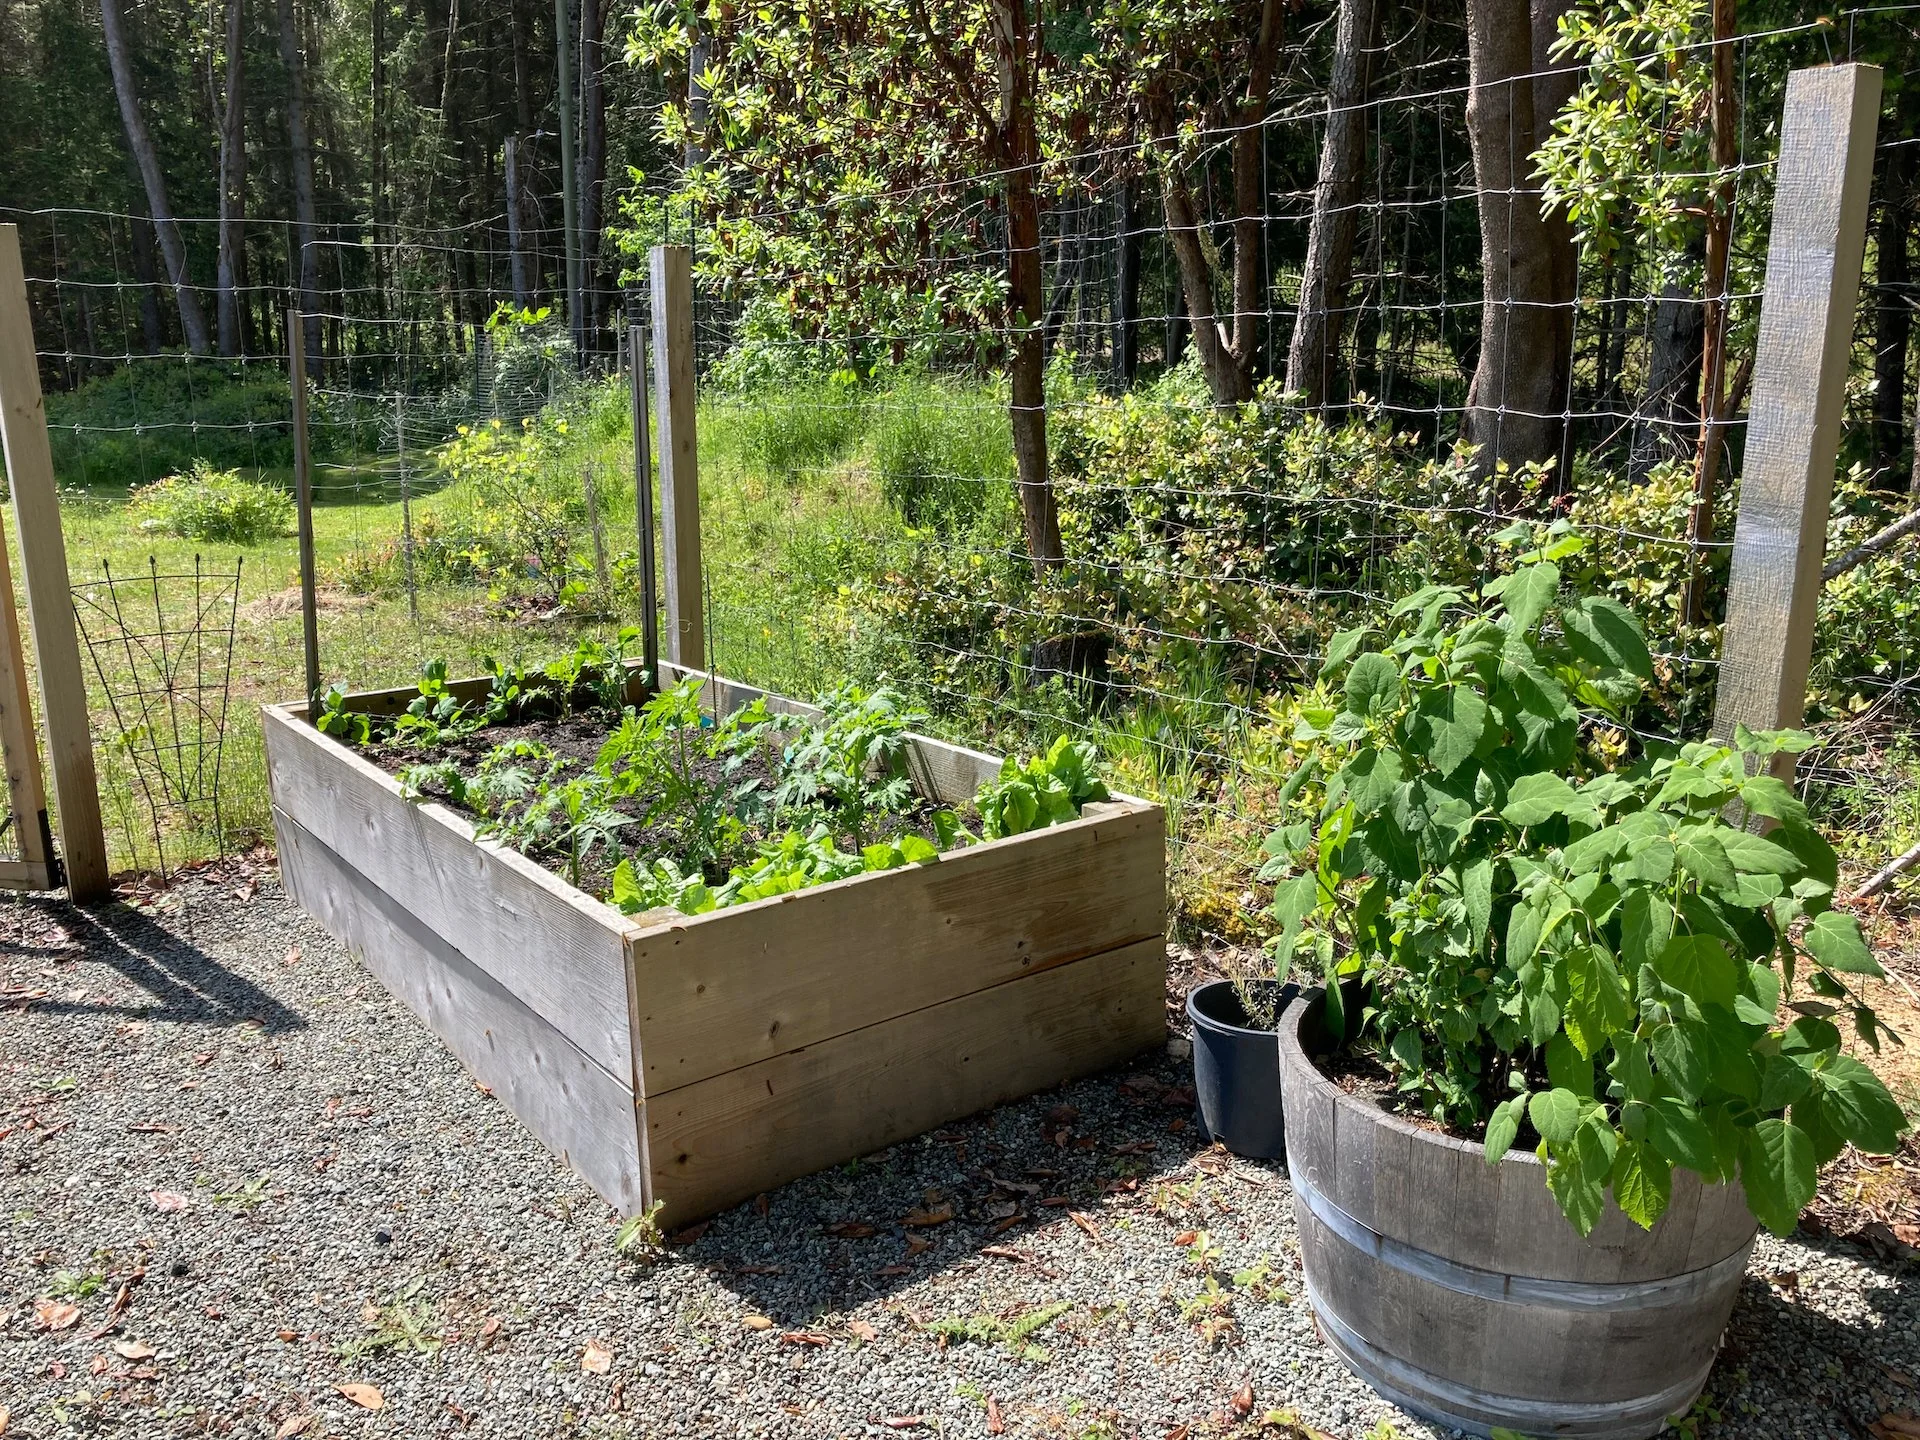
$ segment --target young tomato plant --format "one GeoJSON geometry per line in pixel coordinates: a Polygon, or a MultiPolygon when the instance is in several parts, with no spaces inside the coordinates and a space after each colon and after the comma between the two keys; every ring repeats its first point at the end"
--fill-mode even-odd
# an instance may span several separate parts
{"type": "Polygon", "coordinates": [[[1850,1142],[1869,1152],[1890,1152],[1908,1122],[1877,1077],[1843,1050],[1838,1018],[1875,1044],[1881,1027],[1855,987],[1860,976],[1881,974],[1853,917],[1832,908],[1837,860],[1787,786],[1765,769],[1773,756],[1805,747],[1804,735],[1737,733],[1733,744],[1639,745],[1620,724],[1652,670],[1639,623],[1611,599],[1563,593],[1556,561],[1579,548],[1578,538],[1548,530],[1543,548],[1478,594],[1432,587],[1397,604],[1384,632],[1348,631],[1331,642],[1322,680],[1339,688],[1338,703],[1307,714],[1308,773],[1295,795],[1311,818],[1282,827],[1269,842],[1282,963],[1307,946],[1327,981],[1329,1019],[1387,1066],[1407,1101],[1448,1126],[1483,1131],[1490,1164],[1527,1132],[1536,1139],[1552,1194],[1582,1235],[1598,1223],[1608,1192],[1628,1216],[1649,1229],[1667,1208],[1675,1166],[1713,1182],[1740,1182],[1755,1217],[1784,1234],[1814,1194],[1816,1168],[1850,1142]],[[1338,981],[1357,975],[1367,1000],[1357,1017],[1343,1014],[1338,981]],[[1804,987],[1785,1024],[1778,1008],[1804,987]]]}

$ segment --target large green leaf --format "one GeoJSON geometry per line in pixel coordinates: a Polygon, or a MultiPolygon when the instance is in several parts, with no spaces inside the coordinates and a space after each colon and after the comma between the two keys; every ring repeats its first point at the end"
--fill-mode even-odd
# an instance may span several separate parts
{"type": "Polygon", "coordinates": [[[1485,730],[1488,713],[1487,704],[1475,691],[1463,684],[1430,691],[1422,696],[1419,708],[1427,760],[1441,776],[1451,775],[1472,756],[1485,730]]]}
{"type": "Polygon", "coordinates": [[[1716,832],[1724,828],[1714,824],[1684,825],[1677,830],[1675,836],[1676,859],[1680,867],[1704,886],[1716,890],[1730,889],[1736,882],[1736,872],[1716,832]]]}
{"type": "Polygon", "coordinates": [[[1584,944],[1570,947],[1564,961],[1570,994],[1563,1018],[1571,1041],[1588,1058],[1598,1053],[1615,1033],[1631,1024],[1634,1014],[1623,980],[1610,959],[1598,945],[1584,944]]]}
{"type": "Polygon", "coordinates": [[[1487,1163],[1494,1164],[1508,1151],[1517,1136],[1520,1120],[1527,1104],[1527,1097],[1522,1093],[1496,1105],[1489,1118],[1484,1141],[1484,1153],[1487,1163]]]}
{"type": "Polygon", "coordinates": [[[1654,1146],[1624,1139],[1618,1146],[1612,1172],[1612,1188],[1616,1203],[1624,1214],[1644,1229],[1650,1230],[1667,1208],[1671,1197],[1671,1167],[1669,1162],[1654,1146]]]}
{"type": "Polygon", "coordinates": [[[1665,897],[1652,889],[1637,888],[1628,892],[1623,902],[1621,916],[1621,959],[1633,973],[1642,965],[1651,964],[1667,944],[1673,933],[1673,910],[1665,897]]]}
{"type": "Polygon", "coordinates": [[[1551,606],[1558,592],[1561,579],[1559,568],[1548,562],[1519,568],[1506,577],[1499,593],[1516,631],[1523,632],[1531,629],[1551,606]]]}
{"type": "Polygon", "coordinates": [[[1864,974],[1884,978],[1884,971],[1867,947],[1857,920],[1851,915],[1829,910],[1815,917],[1802,936],[1802,945],[1817,960],[1829,969],[1840,972],[1864,974]]]}
{"type": "Polygon", "coordinates": [[[1390,707],[1399,701],[1401,686],[1399,667],[1390,656],[1371,651],[1355,659],[1346,679],[1344,693],[1346,711],[1356,716],[1370,715],[1377,710],[1390,707]]]}
{"type": "Polygon", "coordinates": [[[1550,1144],[1563,1145],[1571,1141],[1580,1118],[1581,1109],[1578,1096],[1572,1090],[1557,1087],[1534,1093],[1530,1099],[1528,1113],[1536,1129],[1550,1144]]]}
{"type": "Polygon", "coordinates": [[[1611,1174],[1617,1143],[1614,1133],[1602,1115],[1594,1114],[1578,1126],[1571,1144],[1556,1148],[1547,1181],[1564,1214],[1583,1237],[1590,1234],[1604,1210],[1606,1187],[1611,1174]]]}
{"type": "Polygon", "coordinates": [[[1821,1092],[1821,1109],[1826,1120],[1849,1142],[1870,1153],[1888,1154],[1897,1147],[1899,1135],[1908,1127],[1908,1121],[1882,1081],[1863,1063],[1847,1055],[1835,1055],[1814,1069],[1812,1079],[1821,1092]]]}
{"type": "Polygon", "coordinates": [[[1671,938],[1652,961],[1655,972],[1664,983],[1700,1002],[1732,1008],[1738,979],[1734,963],[1722,941],[1703,935],[1678,935],[1671,938]]]}
{"type": "Polygon", "coordinates": [[[1509,823],[1524,827],[1539,824],[1552,818],[1588,808],[1589,802],[1584,801],[1567,781],[1552,773],[1536,772],[1522,776],[1509,790],[1507,802],[1500,813],[1509,823]]]}
{"type": "Polygon", "coordinates": [[[1693,1021],[1663,1023],[1654,1029],[1650,1041],[1659,1074],[1687,1101],[1697,1101],[1704,1095],[1711,1081],[1711,1052],[1703,1027],[1693,1021]]]}
{"type": "Polygon", "coordinates": [[[1387,748],[1362,750],[1339,774],[1358,813],[1363,816],[1371,816],[1386,807],[1403,777],[1403,761],[1398,751],[1387,748]]]}
{"type": "Polygon", "coordinates": [[[1692,1104],[1671,1096],[1660,1096],[1648,1103],[1644,1109],[1648,1138],[1669,1161],[1710,1177],[1717,1172],[1715,1148],[1710,1128],[1692,1104]]]}
{"type": "Polygon", "coordinates": [[[1808,1136],[1794,1125],[1778,1119],[1764,1119],[1753,1126],[1746,1136],[1740,1163],[1740,1177],[1752,1212],[1774,1233],[1783,1236],[1791,1233],[1803,1208],[1812,1200],[1816,1186],[1816,1167],[1813,1144],[1808,1136]]]}
{"type": "Polygon", "coordinates": [[[1461,891],[1469,921],[1473,947],[1476,952],[1484,950],[1492,916],[1495,860],[1489,855],[1482,855],[1469,862],[1461,872],[1461,891]]]}
{"type": "Polygon", "coordinates": [[[1738,871],[1750,874],[1790,875],[1799,872],[1802,863],[1793,853],[1772,841],[1745,831],[1724,827],[1718,833],[1718,839],[1727,858],[1738,871]]]}
{"type": "Polygon", "coordinates": [[[1634,615],[1618,602],[1604,596],[1585,596],[1561,611],[1562,625],[1569,647],[1578,658],[1597,669],[1623,670],[1643,680],[1652,679],[1652,660],[1639,622],[1634,615]]]}

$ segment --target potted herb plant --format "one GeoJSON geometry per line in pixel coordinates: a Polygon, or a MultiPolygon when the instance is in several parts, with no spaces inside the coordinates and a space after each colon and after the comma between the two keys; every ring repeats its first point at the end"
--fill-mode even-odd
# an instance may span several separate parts
{"type": "Polygon", "coordinates": [[[1650,1437],[1699,1394],[1733,1304],[1757,1222],[1785,1235],[1814,1194],[1817,1168],[1847,1144],[1888,1152],[1908,1122],[1874,1073],[1843,1049],[1842,1024],[1872,1045],[1880,1028],[1854,986],[1879,970],[1853,918],[1832,908],[1837,860],[1770,761],[1807,743],[1800,734],[1739,732],[1732,743],[1643,744],[1624,724],[1652,668],[1638,622],[1609,598],[1563,593],[1557,562],[1580,542],[1552,529],[1518,567],[1475,594],[1430,587],[1396,605],[1386,626],[1336,636],[1323,667],[1324,704],[1306,722],[1311,751],[1290,818],[1274,838],[1281,953],[1315,967],[1328,985],[1293,1004],[1279,1026],[1281,1083],[1307,1293],[1325,1337],[1351,1368],[1400,1404],[1471,1432],[1650,1437]]]}

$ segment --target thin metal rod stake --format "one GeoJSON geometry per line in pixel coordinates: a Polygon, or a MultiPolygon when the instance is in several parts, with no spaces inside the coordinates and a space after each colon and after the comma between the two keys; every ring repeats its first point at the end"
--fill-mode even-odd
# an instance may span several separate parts
{"type": "Polygon", "coordinates": [[[630,364],[631,418],[634,440],[638,554],[641,597],[641,624],[644,668],[649,689],[659,690],[658,590],[655,563],[654,493],[650,449],[647,391],[647,355],[643,325],[629,324],[628,345],[630,364]]]}
{"type": "Polygon", "coordinates": [[[314,534],[311,465],[307,413],[307,391],[304,348],[301,342],[298,310],[290,308],[287,314],[294,450],[294,462],[306,688],[310,719],[318,713],[321,678],[317,621],[317,571],[314,534]]]}

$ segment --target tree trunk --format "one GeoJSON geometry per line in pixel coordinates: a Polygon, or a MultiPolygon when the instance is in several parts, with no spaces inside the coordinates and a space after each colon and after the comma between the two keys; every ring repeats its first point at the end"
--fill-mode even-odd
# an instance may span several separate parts
{"type": "Polygon", "coordinates": [[[1112,315],[1113,384],[1122,393],[1133,385],[1138,361],[1138,321],[1141,244],[1134,188],[1131,181],[1122,181],[1114,205],[1116,235],[1114,292],[1112,315]]]}
{"type": "Polygon", "coordinates": [[[1036,580],[1063,563],[1064,552],[1048,468],[1042,327],[1044,303],[1039,201],[1035,182],[1040,156],[1036,119],[1037,59],[1024,0],[992,0],[1000,84],[1000,148],[1005,164],[1009,259],[1011,429],[1027,548],[1036,580]]]}
{"type": "Polygon", "coordinates": [[[504,177],[512,290],[516,307],[525,310],[530,303],[527,265],[523,239],[522,183],[520,174],[519,137],[510,134],[504,141],[504,177]]]}
{"type": "MultiPolygon", "coordinates": [[[[1251,390],[1232,366],[1228,341],[1217,318],[1213,290],[1213,274],[1202,245],[1196,203],[1175,158],[1164,158],[1161,183],[1168,238],[1172,249],[1193,340],[1216,403],[1227,406],[1249,397],[1251,390]]],[[[1163,122],[1157,127],[1164,146],[1174,145],[1176,133],[1170,107],[1162,108],[1163,122]]]]}
{"type": "Polygon", "coordinates": [[[206,354],[211,349],[206,321],[197,293],[191,287],[183,238],[170,206],[165,179],[154,142],[141,115],[130,49],[118,0],[101,0],[103,29],[114,86],[128,144],[140,176],[169,279],[175,293],[185,342],[191,354],[206,354]]]}
{"type": "Polygon", "coordinates": [[[308,131],[304,64],[293,0],[278,0],[279,42],[288,82],[288,120],[295,215],[299,307],[303,317],[303,343],[309,375],[318,378],[323,368],[321,320],[318,311],[318,253],[312,154],[308,131]]]}
{"type": "MultiPolygon", "coordinates": [[[[1561,208],[1543,215],[1543,232],[1551,267],[1550,355],[1552,359],[1547,406],[1555,415],[1550,425],[1553,450],[1556,457],[1555,489],[1564,492],[1569,480],[1572,435],[1566,418],[1571,409],[1576,308],[1578,296],[1578,254],[1572,222],[1561,208]]],[[[1566,60],[1556,61],[1551,54],[1561,17],[1572,8],[1576,0],[1531,0],[1530,20],[1532,45],[1534,131],[1537,143],[1544,143],[1551,133],[1554,119],[1578,89],[1582,74],[1580,67],[1566,60]]],[[[1526,162],[1530,177],[1533,166],[1530,154],[1526,162]]]]}
{"type": "Polygon", "coordinates": [[[1699,418],[1699,391],[1704,319],[1699,297],[1675,279],[1663,285],[1653,313],[1646,390],[1635,412],[1628,464],[1629,484],[1642,484],[1656,465],[1689,453],[1699,418]]]}
{"type": "Polygon", "coordinates": [[[1690,624],[1704,621],[1704,576],[1700,562],[1700,548],[1712,540],[1715,531],[1714,512],[1725,430],[1727,370],[1728,283],[1736,166],[1739,160],[1734,67],[1737,0],[1712,0],[1711,14],[1714,38],[1711,85],[1713,162],[1720,177],[1709,200],[1705,239],[1705,267],[1700,401],[1701,411],[1693,500],[1687,529],[1690,548],[1689,577],[1684,614],[1690,624]]]}
{"type": "Polygon", "coordinates": [[[1327,117],[1302,276],[1299,306],[1288,354],[1286,389],[1297,395],[1308,409],[1318,411],[1327,403],[1330,376],[1339,369],[1339,347],[1349,289],[1358,217],[1358,201],[1366,154],[1366,98],[1369,85],[1369,47],[1375,20],[1374,0],[1340,0],[1327,117]]]}
{"type": "Polygon", "coordinates": [[[1478,192],[1483,278],[1480,350],[1462,427],[1462,438],[1477,447],[1473,463],[1476,476],[1487,479],[1503,463],[1510,471],[1556,458],[1561,414],[1556,377],[1555,259],[1531,158],[1540,141],[1534,102],[1532,28],[1527,0],[1468,0],[1470,89],[1466,118],[1478,192]]]}
{"type": "Polygon", "coordinates": [[[244,128],[244,71],[243,0],[227,0],[225,43],[225,92],[220,145],[219,243],[217,281],[217,322],[220,354],[234,357],[244,352],[242,314],[239,298],[244,262],[244,223],[246,172],[244,128]]]}
{"type": "Polygon", "coordinates": [[[582,0],[582,41],[580,63],[582,99],[582,172],[580,178],[583,289],[587,348],[597,349],[603,325],[605,296],[601,287],[599,263],[603,241],[605,174],[607,144],[606,89],[603,79],[605,14],[602,0],[582,0]]]}
{"type": "Polygon", "coordinates": [[[689,134],[684,153],[684,166],[691,170],[707,158],[703,140],[708,123],[708,98],[703,79],[709,64],[705,31],[701,28],[700,11],[696,9],[692,20],[689,53],[686,114],[689,134]]]}
{"type": "Polygon", "coordinates": [[[1908,249],[1911,220],[1913,147],[1897,146],[1886,151],[1877,251],[1874,425],[1876,484],[1883,488],[1898,488],[1896,472],[1903,446],[1906,417],[1905,389],[1914,296],[1908,249]]]}
{"type": "Polygon", "coordinates": [[[533,132],[535,110],[532,94],[532,69],[529,57],[529,24],[526,8],[527,0],[509,0],[513,74],[515,95],[516,129],[522,136],[533,132]]]}

